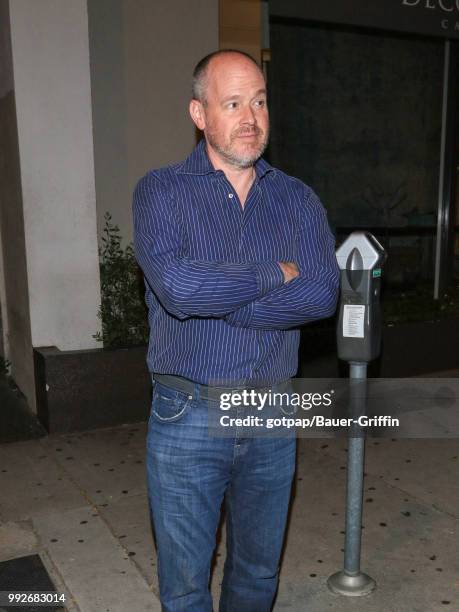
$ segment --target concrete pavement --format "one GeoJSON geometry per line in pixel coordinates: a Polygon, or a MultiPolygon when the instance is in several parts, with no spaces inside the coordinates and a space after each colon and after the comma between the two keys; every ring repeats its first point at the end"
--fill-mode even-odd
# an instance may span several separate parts
{"type": "MultiPolygon", "coordinates": [[[[282,564],[279,592],[274,610],[280,612],[368,611],[427,612],[459,609],[459,556],[457,543],[459,512],[459,445],[457,440],[411,440],[369,439],[367,443],[363,530],[362,569],[377,580],[378,590],[364,598],[345,598],[331,594],[326,585],[327,576],[341,568],[343,548],[346,441],[335,439],[299,439],[298,464],[287,537],[282,564]]],[[[144,460],[146,423],[72,434],[46,436],[36,440],[0,444],[0,561],[38,552],[57,587],[65,590],[71,598],[67,609],[83,612],[159,611],[155,551],[149,522],[144,460]]],[[[225,555],[223,535],[218,546],[212,582],[212,592],[217,600],[225,555]]]]}

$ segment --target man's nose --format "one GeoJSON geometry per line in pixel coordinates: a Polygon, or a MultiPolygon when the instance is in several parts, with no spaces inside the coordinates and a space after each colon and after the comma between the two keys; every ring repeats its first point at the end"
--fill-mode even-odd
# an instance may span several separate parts
{"type": "Polygon", "coordinates": [[[243,107],[243,111],[242,122],[244,123],[248,123],[252,125],[256,123],[256,120],[254,111],[250,105],[246,105],[248,106],[243,107]]]}

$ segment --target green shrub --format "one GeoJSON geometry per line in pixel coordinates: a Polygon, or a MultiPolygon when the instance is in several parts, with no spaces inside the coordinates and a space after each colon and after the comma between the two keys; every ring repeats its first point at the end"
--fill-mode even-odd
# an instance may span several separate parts
{"type": "Polygon", "coordinates": [[[142,273],[135,259],[133,247],[131,242],[124,250],[121,246],[121,239],[119,227],[111,223],[111,215],[107,212],[104,217],[105,223],[102,240],[102,246],[99,250],[100,273],[101,283],[101,305],[98,312],[98,316],[102,323],[102,333],[98,332],[92,336],[99,341],[103,341],[105,348],[116,348],[132,346],[147,343],[149,332],[147,314],[147,309],[144,299],[144,286],[142,273]]]}
{"type": "Polygon", "coordinates": [[[10,374],[10,370],[11,362],[7,359],[3,358],[5,357],[0,356],[0,376],[9,376],[10,374]]]}

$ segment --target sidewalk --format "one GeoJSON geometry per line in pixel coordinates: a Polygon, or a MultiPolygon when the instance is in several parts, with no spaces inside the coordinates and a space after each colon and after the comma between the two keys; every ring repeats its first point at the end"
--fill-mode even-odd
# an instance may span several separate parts
{"type": "MultiPolygon", "coordinates": [[[[346,450],[346,441],[334,439],[299,439],[298,465],[275,612],[323,612],[327,610],[343,612],[434,612],[442,610],[459,610],[459,556],[457,543],[459,511],[459,442],[453,439],[413,440],[368,439],[367,443],[362,548],[362,569],[377,580],[377,591],[364,598],[345,598],[331,594],[326,585],[327,577],[342,567],[346,450]]],[[[82,433],[48,436],[23,442],[0,444],[0,561],[36,553],[40,555],[58,590],[63,589],[72,597],[67,610],[87,612],[159,611],[155,553],[149,520],[144,461],[146,422],[82,433]]],[[[225,554],[223,534],[218,546],[211,590],[217,602],[225,554]]],[[[457,370],[443,375],[457,376],[457,370]]]]}

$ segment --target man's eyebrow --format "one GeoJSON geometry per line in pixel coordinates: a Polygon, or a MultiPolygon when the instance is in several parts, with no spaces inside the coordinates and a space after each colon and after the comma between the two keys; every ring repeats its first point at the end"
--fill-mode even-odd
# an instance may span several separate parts
{"type": "Polygon", "coordinates": [[[230,100],[240,99],[241,97],[240,95],[236,94],[227,96],[224,98],[222,100],[223,103],[230,100]]]}
{"type": "MultiPolygon", "coordinates": [[[[231,100],[237,100],[241,98],[241,95],[237,94],[233,94],[235,95],[229,95],[224,98],[223,97],[222,103],[224,103],[231,100]]],[[[257,90],[257,91],[254,96],[255,97],[260,96],[258,95],[265,94],[266,96],[267,91],[265,88],[264,88],[257,90]]]]}

